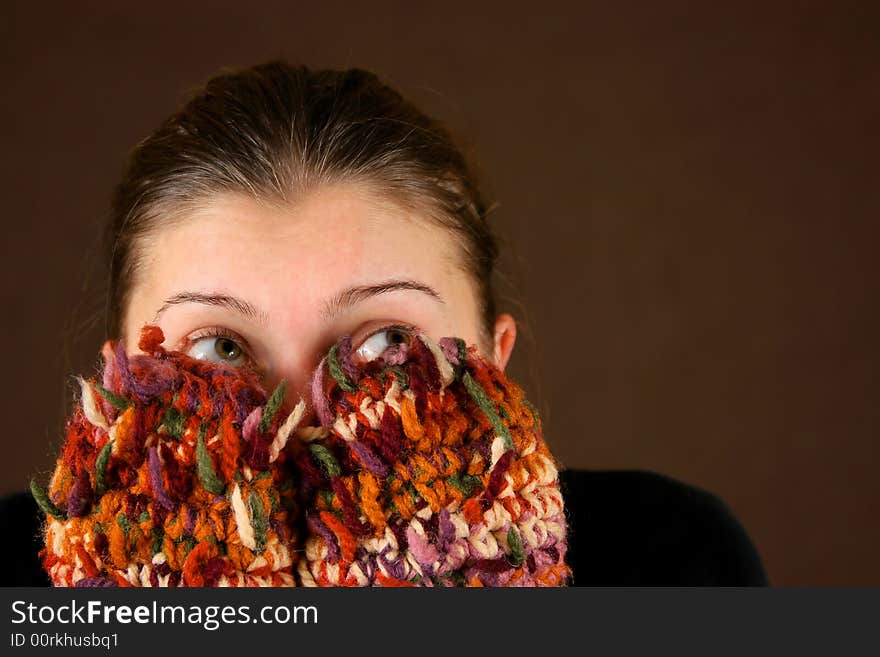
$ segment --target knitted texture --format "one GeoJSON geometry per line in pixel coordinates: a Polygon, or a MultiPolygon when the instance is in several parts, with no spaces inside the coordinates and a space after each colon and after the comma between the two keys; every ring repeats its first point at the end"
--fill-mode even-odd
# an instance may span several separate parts
{"type": "Polygon", "coordinates": [[[553,586],[566,584],[566,522],[555,462],[543,441],[540,420],[520,388],[459,338],[443,338],[438,344],[423,334],[391,347],[371,362],[358,362],[350,336],[339,339],[312,375],[311,406],[321,426],[299,427],[307,405],[302,399],[288,415],[283,414],[284,382],[268,396],[254,374],[161,348],[162,330],[148,325],[141,332],[140,354],[128,355],[119,341],[108,341],[103,348],[104,367],[98,378],[79,379],[81,395],[65,426],[65,441],[47,492],[34,483],[31,490],[47,516],[43,564],[55,585],[69,586],[340,586],[553,586]]]}
{"type": "Polygon", "coordinates": [[[294,447],[308,535],[297,573],[305,586],[551,586],[564,584],[571,573],[565,564],[566,524],[556,465],[543,440],[539,418],[524,397],[522,390],[460,339],[444,337],[439,344],[421,334],[410,342],[389,347],[378,359],[359,366],[354,357],[350,338],[342,338],[330,351],[313,376],[312,402],[323,427],[303,432],[294,447]]]}
{"type": "Polygon", "coordinates": [[[287,467],[284,446],[305,406],[301,403],[282,423],[278,411],[284,392],[283,385],[269,398],[254,378],[234,368],[188,357],[159,347],[164,338],[159,327],[144,327],[139,345],[144,354],[128,356],[121,343],[109,341],[103,346],[104,367],[100,380],[79,378],[82,396],[65,426],[66,438],[47,492],[32,484],[33,493],[47,515],[43,563],[55,586],[294,586],[292,553],[295,543],[287,513],[295,506],[294,487],[287,467]]]}

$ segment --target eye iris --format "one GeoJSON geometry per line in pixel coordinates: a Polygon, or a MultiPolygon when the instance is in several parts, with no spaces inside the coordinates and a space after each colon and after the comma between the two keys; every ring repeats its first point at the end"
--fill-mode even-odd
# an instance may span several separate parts
{"type": "Polygon", "coordinates": [[[412,339],[410,331],[405,329],[389,328],[385,328],[374,333],[367,338],[356,351],[358,358],[364,362],[369,362],[379,357],[388,349],[401,345],[408,345],[412,339]]]}
{"type": "Polygon", "coordinates": [[[389,342],[396,345],[406,343],[408,340],[408,336],[403,332],[399,330],[388,330],[389,342]]]}
{"type": "Polygon", "coordinates": [[[215,343],[215,352],[222,358],[233,360],[237,359],[241,354],[241,348],[232,340],[228,338],[218,338],[215,343]]]}

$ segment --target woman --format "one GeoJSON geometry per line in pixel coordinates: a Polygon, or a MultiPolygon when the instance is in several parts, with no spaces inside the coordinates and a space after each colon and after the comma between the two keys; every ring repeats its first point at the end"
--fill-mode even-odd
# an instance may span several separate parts
{"type": "MultiPolygon", "coordinates": [[[[485,218],[487,206],[467,165],[444,128],[365,71],[316,71],[272,63],[210,79],[204,90],[135,149],[114,196],[108,235],[110,274],[107,314],[107,336],[120,336],[131,353],[137,349],[140,326],[153,323],[162,327],[166,347],[254,371],[270,390],[285,379],[288,409],[307,393],[310,374],[339,335],[351,335],[354,352],[365,360],[422,332],[436,340],[448,335],[463,338],[499,369],[506,368],[516,341],[516,322],[508,313],[497,313],[491,282],[498,249],[485,218]]],[[[569,561],[575,585],[608,584],[750,585],[766,583],[760,561],[744,531],[718,498],[649,472],[569,472],[561,475],[569,517],[569,561]]],[[[6,501],[8,530],[35,532],[37,514],[25,497],[6,501]]],[[[22,564],[18,584],[40,581],[34,547],[27,546],[10,556],[22,564]]]]}

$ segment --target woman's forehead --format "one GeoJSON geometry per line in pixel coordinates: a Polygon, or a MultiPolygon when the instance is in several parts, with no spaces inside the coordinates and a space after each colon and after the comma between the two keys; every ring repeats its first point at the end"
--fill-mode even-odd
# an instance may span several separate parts
{"type": "Polygon", "coordinates": [[[442,286],[444,280],[462,275],[456,243],[451,234],[427,217],[393,203],[380,201],[352,186],[320,189],[294,205],[270,205],[239,195],[220,196],[157,232],[143,245],[144,267],[140,278],[155,294],[170,294],[178,288],[233,290],[269,303],[279,295],[286,296],[296,287],[297,298],[319,300],[345,286],[402,278],[419,281],[433,287],[442,286]]]}
{"type": "Polygon", "coordinates": [[[201,252],[246,256],[249,248],[275,255],[295,249],[297,258],[315,261],[327,255],[360,256],[374,251],[393,252],[402,258],[411,253],[424,258],[425,239],[431,239],[431,250],[443,254],[453,246],[452,236],[429,217],[390,201],[383,201],[354,187],[332,187],[316,190],[295,204],[277,205],[265,203],[240,195],[217,196],[156,233],[164,248],[179,251],[189,251],[196,247],[201,252]]]}

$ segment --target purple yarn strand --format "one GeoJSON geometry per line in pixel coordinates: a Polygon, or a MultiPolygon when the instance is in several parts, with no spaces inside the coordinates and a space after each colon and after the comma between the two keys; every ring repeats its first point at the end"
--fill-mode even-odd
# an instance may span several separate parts
{"type": "Polygon", "coordinates": [[[320,422],[322,427],[329,428],[333,423],[333,417],[331,414],[328,401],[324,393],[324,372],[327,358],[323,358],[313,374],[311,389],[313,406],[320,422]]]}
{"type": "Polygon", "coordinates": [[[149,450],[149,460],[148,467],[150,475],[151,485],[157,500],[166,510],[171,511],[174,509],[174,504],[164,487],[162,477],[161,466],[157,446],[153,445],[149,450]]]}
{"type": "Polygon", "coordinates": [[[460,364],[459,357],[458,346],[454,338],[444,337],[439,340],[439,345],[444,355],[451,365],[456,366],[460,364]]]}
{"type": "Polygon", "coordinates": [[[114,588],[118,587],[118,583],[111,579],[102,577],[88,577],[80,580],[75,584],[75,588],[114,588]]]}
{"type": "Polygon", "coordinates": [[[329,560],[332,562],[338,561],[341,556],[341,552],[335,535],[317,515],[309,514],[307,520],[309,529],[322,537],[327,547],[329,560]]]}
{"type": "Polygon", "coordinates": [[[361,378],[361,371],[356,367],[352,361],[352,338],[349,336],[344,336],[339,340],[337,353],[340,365],[345,375],[351,382],[356,384],[361,378]]]}
{"type": "Polygon", "coordinates": [[[134,381],[129,366],[128,357],[123,344],[120,340],[116,345],[115,351],[116,359],[116,365],[122,384],[122,389],[118,393],[124,395],[134,391],[134,381]]]}
{"type": "Polygon", "coordinates": [[[262,418],[263,408],[261,407],[257,407],[252,410],[245,420],[242,429],[242,434],[245,441],[251,443],[258,437],[258,427],[262,418]]]}
{"type": "Polygon", "coordinates": [[[377,476],[384,477],[388,475],[388,466],[380,460],[370,448],[364,443],[357,441],[352,441],[350,445],[366,469],[377,476]]]}

